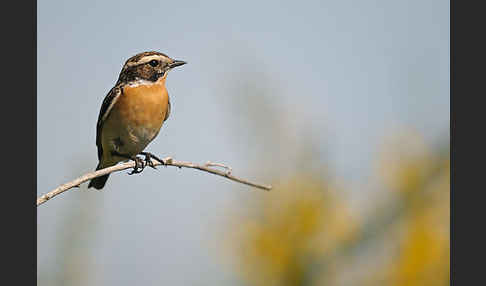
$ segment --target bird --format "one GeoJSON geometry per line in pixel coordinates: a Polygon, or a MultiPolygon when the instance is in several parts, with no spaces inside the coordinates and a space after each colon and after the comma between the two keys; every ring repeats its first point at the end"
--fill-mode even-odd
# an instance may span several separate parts
{"type": "MultiPolygon", "coordinates": [[[[109,167],[123,161],[134,160],[136,165],[130,174],[140,173],[147,165],[155,168],[151,160],[153,158],[161,163],[166,164],[163,160],[149,152],[144,152],[145,147],[158,135],[161,128],[170,115],[171,105],[168,93],[165,84],[168,73],[174,68],[184,65],[185,61],[173,59],[163,53],[155,51],[145,51],[128,58],[123,66],[116,83],[103,100],[96,125],[96,143],[98,154],[98,163],[96,170],[109,167]],[[145,164],[137,155],[145,155],[145,164]]],[[[88,187],[100,190],[106,185],[109,174],[91,179],[88,187]]]]}

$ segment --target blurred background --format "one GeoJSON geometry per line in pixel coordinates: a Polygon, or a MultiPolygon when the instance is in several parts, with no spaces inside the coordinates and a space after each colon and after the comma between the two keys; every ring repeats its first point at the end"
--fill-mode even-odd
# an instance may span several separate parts
{"type": "Polygon", "coordinates": [[[37,285],[439,285],[449,285],[449,170],[449,3],[445,1],[237,1],[55,1],[39,0],[37,16],[37,103],[38,196],[97,167],[96,122],[103,98],[116,81],[125,59],[144,50],[157,50],[189,63],[169,74],[167,83],[172,105],[171,116],[148,150],[158,155],[196,163],[219,162],[232,166],[234,175],[275,186],[269,193],[195,170],[171,168],[146,169],[141,175],[128,176],[125,171],[112,175],[103,191],[87,190],[87,184],[63,194],[37,208],[37,285]]]}

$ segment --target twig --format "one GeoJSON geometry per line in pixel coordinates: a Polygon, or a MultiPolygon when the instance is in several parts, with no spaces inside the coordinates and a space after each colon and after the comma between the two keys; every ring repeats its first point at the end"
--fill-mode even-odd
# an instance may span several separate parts
{"type": "MultiPolygon", "coordinates": [[[[166,166],[172,166],[181,168],[183,167],[196,169],[207,172],[227,178],[234,181],[268,191],[271,190],[272,186],[257,184],[231,175],[231,168],[222,164],[209,162],[204,165],[200,165],[189,162],[177,161],[173,160],[170,156],[162,160],[164,160],[166,166]],[[217,166],[222,167],[228,170],[227,172],[222,172],[222,171],[210,168],[210,166],[217,166]]],[[[98,170],[94,172],[88,173],[70,182],[66,183],[47,193],[37,198],[37,206],[66,191],[73,188],[78,187],[83,183],[97,177],[135,167],[135,162],[131,161],[110,167],[98,170]]],[[[151,159],[154,166],[163,165],[154,159],[151,159]]]]}
{"type": "Polygon", "coordinates": [[[227,170],[227,174],[231,174],[232,170],[232,168],[223,164],[219,163],[214,163],[209,161],[204,165],[207,167],[216,166],[221,167],[227,170]]]}

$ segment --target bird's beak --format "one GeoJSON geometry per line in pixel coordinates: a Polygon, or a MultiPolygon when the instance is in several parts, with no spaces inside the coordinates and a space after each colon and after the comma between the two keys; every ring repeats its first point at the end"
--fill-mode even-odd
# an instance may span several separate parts
{"type": "Polygon", "coordinates": [[[173,62],[169,64],[169,68],[172,69],[172,68],[180,66],[186,64],[186,62],[184,61],[178,60],[174,60],[173,62]]]}

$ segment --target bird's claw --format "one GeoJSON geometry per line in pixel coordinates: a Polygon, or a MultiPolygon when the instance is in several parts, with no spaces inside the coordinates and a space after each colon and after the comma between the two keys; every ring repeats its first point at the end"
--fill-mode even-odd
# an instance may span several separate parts
{"type": "Polygon", "coordinates": [[[155,165],[151,159],[150,155],[146,155],[145,160],[146,165],[154,169],[157,169],[155,165]]]}
{"type": "Polygon", "coordinates": [[[151,160],[152,158],[161,163],[161,165],[166,165],[165,161],[161,159],[149,152],[141,152],[140,154],[145,156],[145,161],[147,164],[149,166],[155,169],[156,169],[154,164],[152,160],[151,160]]]}
{"type": "Polygon", "coordinates": [[[135,161],[135,165],[132,171],[127,174],[130,175],[141,173],[144,169],[146,165],[144,163],[141,158],[137,157],[136,156],[133,160],[135,161]]]}

